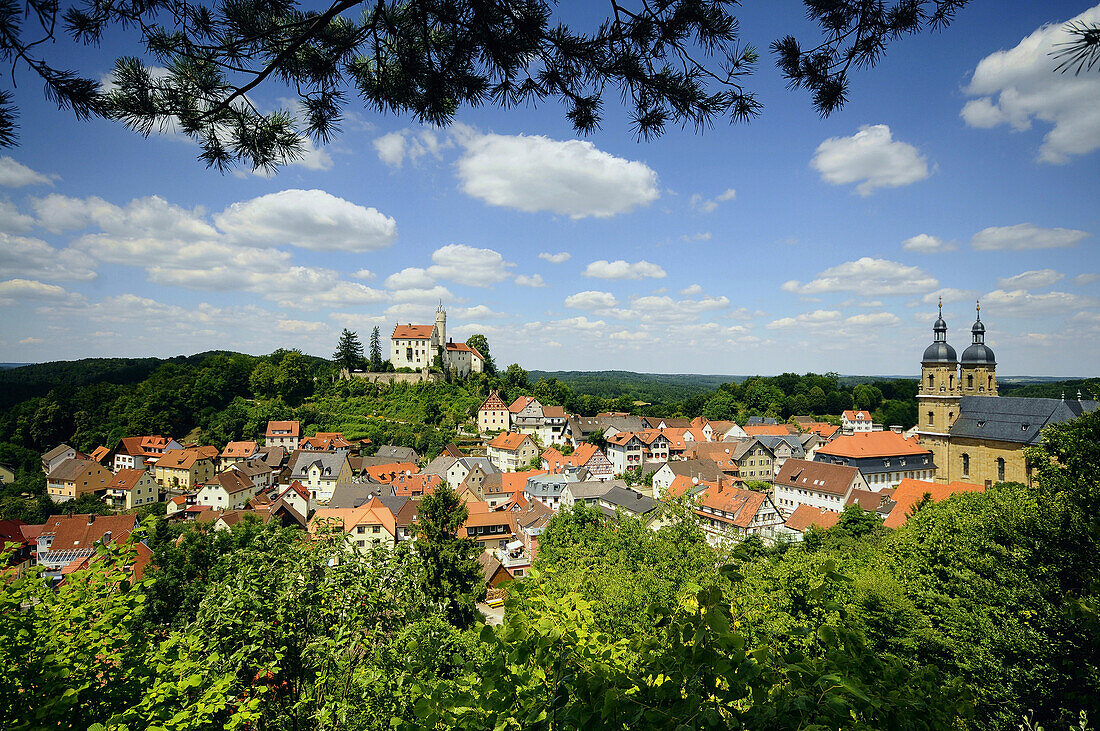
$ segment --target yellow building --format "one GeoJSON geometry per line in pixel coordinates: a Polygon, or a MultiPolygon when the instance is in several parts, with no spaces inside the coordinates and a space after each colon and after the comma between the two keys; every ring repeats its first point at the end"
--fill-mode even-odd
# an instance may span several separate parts
{"type": "Polygon", "coordinates": [[[1097,409],[1096,401],[1056,399],[998,397],[995,354],[985,343],[986,328],[980,317],[980,303],[977,308],[978,316],[971,329],[972,341],[958,360],[954,348],[947,343],[947,325],[943,319],[941,301],[940,315],[934,325],[934,341],[924,352],[921,365],[921,384],[918,393],[918,433],[921,446],[930,450],[937,468],[935,482],[964,481],[988,486],[1003,481],[1030,482],[1030,472],[1026,465],[1024,449],[1039,444],[1042,428],[1067,421],[1097,409]]]}
{"type": "Polygon", "coordinates": [[[211,479],[215,472],[214,456],[206,454],[198,448],[168,450],[158,459],[154,468],[155,477],[158,484],[167,488],[188,490],[195,488],[211,479]]]}

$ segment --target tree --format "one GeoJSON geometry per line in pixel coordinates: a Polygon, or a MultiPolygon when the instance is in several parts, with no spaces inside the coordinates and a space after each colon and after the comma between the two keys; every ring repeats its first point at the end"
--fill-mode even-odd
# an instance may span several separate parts
{"type": "Polygon", "coordinates": [[[256,365],[251,374],[249,380],[251,390],[254,396],[258,398],[272,398],[277,392],[275,386],[275,380],[278,369],[267,360],[263,360],[256,365]]]}
{"type": "Polygon", "coordinates": [[[312,371],[308,361],[300,351],[293,350],[286,353],[281,360],[276,370],[274,380],[274,386],[278,394],[287,402],[293,404],[298,403],[312,391],[313,383],[312,371]]]}
{"type": "Polygon", "coordinates": [[[345,328],[340,336],[337,347],[333,355],[333,359],[339,369],[345,369],[349,372],[361,368],[363,361],[363,347],[356,333],[345,328]]]}
{"type": "Polygon", "coordinates": [[[370,342],[370,351],[369,370],[372,372],[381,372],[384,367],[381,351],[380,329],[376,325],[372,330],[370,342]]]}
{"type": "MultiPolygon", "coordinates": [[[[252,0],[210,6],[167,0],[145,3],[90,2],[65,8],[52,0],[27,0],[26,10],[0,13],[0,36],[5,59],[27,68],[44,82],[47,97],[82,119],[94,116],[116,119],[142,135],[170,123],[200,145],[202,161],[221,170],[238,163],[270,170],[302,155],[305,137],[326,143],[338,130],[351,88],[369,109],[413,117],[425,124],[447,125],[461,106],[491,103],[506,107],[558,99],[577,132],[590,133],[601,125],[605,92],[628,103],[634,129],[644,140],[659,135],[670,124],[702,129],[724,116],[739,123],[757,117],[763,104],[743,84],[759,59],[755,48],[741,40],[733,0],[671,0],[659,3],[612,1],[610,16],[593,32],[577,32],[555,17],[550,0],[476,3],[471,0],[414,0],[407,2],[331,0],[318,9],[304,10],[293,1],[274,3],[252,0]],[[108,92],[96,79],[57,66],[44,55],[61,32],[83,45],[96,45],[117,28],[136,29],[140,46],[166,71],[154,70],[137,56],[117,59],[108,92]],[[261,112],[248,95],[266,82],[295,90],[300,111],[261,112]]],[[[889,41],[931,27],[943,27],[968,0],[898,0],[897,5],[853,0],[806,0],[810,16],[823,28],[824,40],[807,52],[790,36],[772,44],[781,70],[794,86],[810,89],[815,106],[824,116],[844,104],[850,66],[867,67],[878,61],[889,41]]],[[[14,145],[16,111],[13,94],[0,91],[0,146],[14,145]]]]}
{"type": "Polygon", "coordinates": [[[496,373],[496,369],[495,364],[491,356],[488,341],[485,335],[481,334],[474,334],[467,339],[466,345],[478,351],[484,357],[484,369],[486,373],[492,375],[496,373]]]}
{"type": "Polygon", "coordinates": [[[504,381],[506,388],[524,390],[530,388],[528,372],[517,364],[514,363],[509,365],[504,374],[504,381]]]}
{"type": "Polygon", "coordinates": [[[423,589],[429,599],[443,609],[451,623],[460,628],[469,627],[478,615],[476,603],[484,598],[486,589],[480,567],[475,558],[481,550],[475,542],[466,537],[459,537],[458,533],[468,517],[468,511],[465,504],[447,483],[443,482],[435,490],[420,501],[413,530],[416,536],[416,548],[423,564],[423,589]]]}

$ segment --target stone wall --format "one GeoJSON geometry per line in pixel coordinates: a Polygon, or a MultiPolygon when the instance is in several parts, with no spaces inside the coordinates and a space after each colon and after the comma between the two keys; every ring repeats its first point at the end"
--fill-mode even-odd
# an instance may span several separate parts
{"type": "Polygon", "coordinates": [[[443,375],[438,373],[420,372],[410,373],[388,372],[354,372],[349,374],[346,369],[341,372],[341,377],[346,379],[355,378],[367,380],[373,383],[391,384],[396,383],[418,383],[427,382],[438,383],[444,380],[443,375]]]}

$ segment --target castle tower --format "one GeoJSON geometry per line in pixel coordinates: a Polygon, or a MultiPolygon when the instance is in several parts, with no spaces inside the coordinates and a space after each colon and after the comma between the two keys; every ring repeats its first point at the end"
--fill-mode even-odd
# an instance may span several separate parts
{"type": "Polygon", "coordinates": [[[446,311],[440,301],[435,318],[435,334],[438,338],[438,342],[432,344],[445,349],[446,343],[446,311]]]}
{"type": "Polygon", "coordinates": [[[924,435],[945,435],[958,414],[961,394],[958,379],[958,364],[956,352],[947,342],[947,326],[942,316],[942,298],[939,304],[939,316],[934,325],[934,342],[924,350],[921,366],[921,383],[917,398],[918,402],[918,429],[922,436],[922,445],[925,440],[924,435]]]}
{"type": "Polygon", "coordinates": [[[964,350],[961,361],[960,384],[963,395],[974,396],[998,396],[995,371],[996,365],[994,352],[984,343],[985,327],[980,318],[980,302],[976,304],[977,318],[972,328],[972,344],[964,350]]]}

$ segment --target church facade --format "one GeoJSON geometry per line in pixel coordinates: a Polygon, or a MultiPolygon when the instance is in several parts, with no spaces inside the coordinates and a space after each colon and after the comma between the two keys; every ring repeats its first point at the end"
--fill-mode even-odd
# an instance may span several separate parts
{"type": "Polygon", "coordinates": [[[918,393],[918,433],[921,446],[931,450],[937,468],[935,480],[941,483],[961,481],[990,486],[996,482],[1011,481],[1029,483],[1031,475],[1025,460],[1025,449],[1039,444],[1043,427],[1064,422],[1098,408],[1094,401],[1008,397],[998,396],[995,354],[985,342],[986,328],[980,317],[980,303],[977,307],[977,318],[971,329],[972,342],[958,359],[955,349],[947,342],[947,324],[943,319],[941,301],[940,314],[933,327],[934,340],[924,351],[921,364],[921,384],[918,393]]]}

